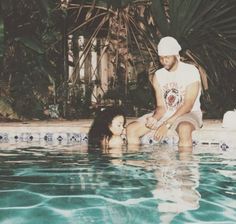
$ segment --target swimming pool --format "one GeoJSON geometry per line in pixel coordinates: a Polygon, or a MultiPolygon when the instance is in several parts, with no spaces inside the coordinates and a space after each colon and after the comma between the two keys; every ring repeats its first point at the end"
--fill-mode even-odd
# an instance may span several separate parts
{"type": "Polygon", "coordinates": [[[95,149],[88,152],[87,146],[77,145],[70,146],[26,147],[0,147],[0,224],[38,224],[47,223],[66,224],[77,223],[81,224],[96,223],[134,224],[139,223],[229,223],[236,223],[236,167],[236,148],[224,151],[218,147],[197,146],[192,153],[179,153],[174,146],[149,146],[138,148],[132,148],[114,149],[104,152],[95,149]]]}

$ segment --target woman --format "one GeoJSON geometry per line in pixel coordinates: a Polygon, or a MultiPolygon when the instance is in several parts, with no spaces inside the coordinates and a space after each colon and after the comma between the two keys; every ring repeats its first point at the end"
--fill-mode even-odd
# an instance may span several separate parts
{"type": "Polygon", "coordinates": [[[126,143],[124,132],[125,130],[126,119],[124,114],[122,110],[119,108],[106,108],[98,113],[93,122],[89,131],[88,136],[88,142],[90,146],[98,147],[102,146],[117,147],[121,146],[126,143]]]}

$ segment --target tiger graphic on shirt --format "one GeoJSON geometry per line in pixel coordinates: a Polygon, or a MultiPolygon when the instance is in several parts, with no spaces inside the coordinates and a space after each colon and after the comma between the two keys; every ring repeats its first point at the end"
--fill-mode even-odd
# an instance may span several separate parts
{"type": "Polygon", "coordinates": [[[163,96],[165,104],[168,110],[175,110],[183,103],[184,99],[184,90],[179,86],[178,86],[176,82],[170,82],[172,83],[168,83],[164,86],[163,87],[163,96]]]}

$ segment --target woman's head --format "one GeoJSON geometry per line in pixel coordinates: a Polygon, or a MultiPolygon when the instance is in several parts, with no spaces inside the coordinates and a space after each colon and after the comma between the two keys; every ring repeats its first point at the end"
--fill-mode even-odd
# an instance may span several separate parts
{"type": "Polygon", "coordinates": [[[98,112],[92,124],[90,129],[88,139],[89,137],[89,144],[96,145],[100,145],[102,141],[105,137],[109,140],[113,135],[120,135],[122,132],[126,121],[124,113],[120,108],[115,108],[111,107],[113,108],[107,108],[103,110],[98,112]]]}
{"type": "Polygon", "coordinates": [[[109,124],[109,128],[113,135],[121,135],[123,131],[125,122],[125,119],[123,115],[118,115],[114,117],[110,125],[109,124]]]}

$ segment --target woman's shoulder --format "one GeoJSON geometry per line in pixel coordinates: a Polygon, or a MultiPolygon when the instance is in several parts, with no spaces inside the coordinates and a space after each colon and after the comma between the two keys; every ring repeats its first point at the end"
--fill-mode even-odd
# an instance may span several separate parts
{"type": "Polygon", "coordinates": [[[123,145],[124,143],[124,141],[121,136],[112,136],[110,140],[109,141],[109,147],[119,147],[123,145]]]}

